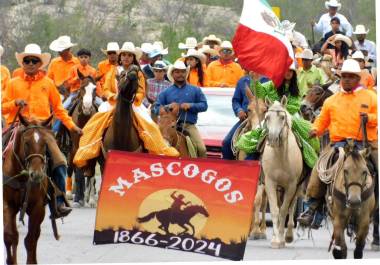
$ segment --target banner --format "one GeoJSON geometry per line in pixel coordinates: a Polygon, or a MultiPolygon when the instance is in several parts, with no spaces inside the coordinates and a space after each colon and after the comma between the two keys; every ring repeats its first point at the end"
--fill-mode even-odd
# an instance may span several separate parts
{"type": "Polygon", "coordinates": [[[186,159],[158,156],[117,151],[109,151],[102,181],[97,210],[94,238],[94,244],[122,243],[130,243],[198,253],[234,260],[242,260],[252,218],[253,205],[260,168],[257,161],[231,161],[207,159],[186,159]]]}

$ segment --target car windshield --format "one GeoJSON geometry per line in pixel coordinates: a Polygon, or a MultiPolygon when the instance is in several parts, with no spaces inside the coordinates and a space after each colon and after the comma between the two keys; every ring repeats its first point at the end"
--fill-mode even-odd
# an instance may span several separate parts
{"type": "Polygon", "coordinates": [[[198,114],[198,118],[197,125],[200,126],[208,126],[227,127],[231,127],[237,122],[237,118],[236,118],[232,109],[232,105],[231,101],[232,99],[232,95],[225,95],[205,94],[206,98],[207,98],[208,108],[206,112],[202,112],[198,114]]]}

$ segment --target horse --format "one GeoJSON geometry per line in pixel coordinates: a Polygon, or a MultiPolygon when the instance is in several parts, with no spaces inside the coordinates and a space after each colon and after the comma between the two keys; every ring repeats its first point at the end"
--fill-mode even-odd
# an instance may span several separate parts
{"type": "Polygon", "coordinates": [[[287,230],[285,235],[285,221],[288,213],[290,217],[294,216],[296,201],[300,188],[299,184],[303,168],[303,161],[302,154],[292,130],[292,122],[291,115],[286,111],[287,99],[285,95],[280,102],[276,101],[272,104],[268,98],[264,99],[269,109],[265,115],[264,126],[266,126],[268,132],[267,141],[262,156],[262,166],[264,174],[265,184],[265,191],[268,197],[273,226],[273,237],[271,243],[272,248],[281,248],[285,247],[285,240],[288,244],[293,241],[293,234],[294,222],[293,218],[288,218],[287,230]],[[282,198],[278,198],[278,192],[279,188],[282,192],[282,198]]]}
{"type": "Polygon", "coordinates": [[[201,214],[205,216],[205,217],[209,217],[209,213],[207,211],[203,206],[199,205],[193,205],[185,208],[178,213],[173,214],[173,210],[170,208],[159,211],[152,212],[145,216],[137,219],[138,222],[141,223],[147,222],[155,217],[160,223],[159,228],[169,235],[169,228],[170,224],[176,224],[185,229],[185,230],[179,234],[183,235],[189,231],[189,230],[185,225],[191,226],[192,230],[191,236],[195,234],[195,230],[194,226],[189,221],[197,214],[201,214]]]}
{"type": "MultiPolygon", "coordinates": [[[[80,86],[78,96],[73,100],[73,104],[70,113],[74,123],[82,129],[89,120],[97,111],[97,107],[95,103],[96,93],[96,84],[102,77],[93,78],[90,76],[84,76],[78,69],[77,71],[80,82],[80,86]]],[[[73,159],[78,148],[80,136],[75,133],[69,132],[71,141],[70,149],[68,153],[68,178],[71,178],[73,172],[75,172],[75,195],[78,202],[84,198],[84,203],[88,204],[91,208],[96,206],[95,193],[95,181],[94,174],[84,176],[82,171],[74,166],[73,159]]]]}
{"type": "MultiPolygon", "coordinates": [[[[21,123],[19,127],[14,129],[14,142],[9,144],[9,149],[3,155],[3,205],[4,227],[4,241],[7,253],[6,264],[17,264],[17,248],[19,236],[17,229],[16,216],[20,211],[20,221],[23,222],[24,214],[28,214],[29,218],[28,223],[28,232],[24,240],[27,253],[27,264],[37,264],[37,245],[41,230],[40,226],[44,219],[45,215],[45,206],[47,202],[47,193],[50,186],[47,174],[48,163],[46,158],[48,141],[50,140],[55,141],[54,136],[47,126],[51,123],[52,116],[46,120],[41,122],[35,121],[29,122],[24,117],[19,114],[18,116],[21,123]]],[[[58,241],[59,236],[56,231],[55,221],[52,217],[52,223],[55,237],[58,241]]],[[[54,202],[55,204],[55,198],[51,198],[54,202]]]]}
{"type": "Polygon", "coordinates": [[[308,91],[301,103],[300,110],[302,117],[306,120],[311,121],[309,122],[314,122],[315,119],[323,104],[326,99],[334,94],[329,88],[330,88],[331,83],[321,86],[315,85],[310,89],[308,91]]]}
{"type": "Polygon", "coordinates": [[[329,208],[333,224],[333,233],[329,249],[334,244],[332,253],[335,259],[343,259],[347,258],[347,246],[345,242],[345,237],[344,232],[348,223],[354,224],[354,231],[356,235],[355,242],[354,259],[361,259],[363,256],[363,250],[365,245],[370,223],[375,209],[374,179],[370,174],[367,164],[366,159],[369,155],[369,149],[358,150],[354,143],[348,142],[343,152],[344,154],[342,168],[337,174],[330,187],[331,189],[327,196],[333,199],[329,201],[329,208]]]}
{"type": "Polygon", "coordinates": [[[182,132],[180,128],[177,127],[177,123],[178,109],[175,110],[171,107],[164,107],[165,112],[160,114],[158,122],[158,125],[163,137],[168,143],[171,146],[177,149],[180,154],[180,157],[186,158],[191,157],[188,148],[186,139],[186,135],[182,132]]]}

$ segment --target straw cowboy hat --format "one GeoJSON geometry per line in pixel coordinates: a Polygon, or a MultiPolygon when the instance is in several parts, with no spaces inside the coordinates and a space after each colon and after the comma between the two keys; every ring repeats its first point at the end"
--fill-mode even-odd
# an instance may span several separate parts
{"type": "Polygon", "coordinates": [[[113,51],[117,53],[119,52],[120,48],[118,43],[116,42],[109,42],[108,44],[107,42],[107,47],[104,51],[104,49],[101,49],[102,52],[107,55],[107,52],[113,51]]]}
{"type": "Polygon", "coordinates": [[[170,81],[170,82],[174,83],[174,78],[173,80],[172,74],[173,70],[178,69],[182,70],[186,70],[186,78],[187,80],[190,70],[190,66],[186,67],[185,63],[179,60],[178,60],[172,65],[170,65],[167,74],[167,76],[170,81]]]}
{"type": "Polygon", "coordinates": [[[355,32],[354,30],[353,34],[358,35],[363,35],[368,34],[369,30],[368,28],[367,31],[364,25],[357,25],[355,28],[355,32]]]}
{"type": "Polygon", "coordinates": [[[62,51],[75,46],[78,44],[74,43],[71,43],[71,38],[68,36],[60,36],[60,37],[52,42],[49,47],[50,50],[58,52],[62,52],[62,51]]]}
{"type": "Polygon", "coordinates": [[[359,63],[356,60],[352,59],[348,59],[344,61],[341,69],[341,73],[350,73],[355,74],[359,76],[361,75],[361,71],[359,63]]]}
{"type": "Polygon", "coordinates": [[[313,60],[314,58],[312,50],[308,49],[303,50],[298,56],[297,54],[297,58],[299,58],[309,60],[313,60]]]}
{"type": "Polygon", "coordinates": [[[208,45],[203,45],[199,50],[199,52],[201,52],[205,54],[210,54],[212,56],[217,56],[218,54],[218,52],[214,49],[210,48],[210,46],[208,45]]]}
{"type": "Polygon", "coordinates": [[[335,36],[333,42],[334,44],[337,41],[341,41],[345,42],[350,48],[352,46],[352,42],[350,38],[341,34],[335,34],[337,35],[333,35],[335,36]]]}
{"type": "Polygon", "coordinates": [[[206,56],[201,52],[194,49],[189,49],[186,55],[184,55],[184,58],[194,57],[200,60],[201,63],[204,64],[206,60],[206,56]]]}
{"type": "Polygon", "coordinates": [[[288,20],[283,20],[281,23],[281,25],[284,31],[292,31],[294,28],[296,24],[297,23],[293,23],[288,20]]]}
{"type": "Polygon", "coordinates": [[[158,60],[153,64],[152,69],[161,70],[165,70],[165,72],[168,68],[168,67],[165,62],[161,60],[158,60]]]}
{"type": "Polygon", "coordinates": [[[38,69],[42,69],[45,67],[49,64],[51,58],[51,54],[49,53],[42,53],[41,50],[40,46],[36,44],[29,44],[25,46],[24,52],[20,53],[16,52],[15,55],[17,61],[20,66],[23,67],[23,59],[28,56],[31,56],[36,57],[40,59],[42,63],[41,67],[38,69]]]}
{"type": "Polygon", "coordinates": [[[205,45],[207,41],[214,41],[218,43],[218,45],[221,45],[222,42],[221,39],[217,38],[214,34],[210,34],[210,35],[204,38],[203,37],[203,42],[205,45]]]}
{"type": "Polygon", "coordinates": [[[150,43],[142,43],[141,45],[141,49],[143,53],[149,54],[151,52],[152,48],[152,44],[150,43]]]}
{"type": "Polygon", "coordinates": [[[232,50],[233,54],[234,52],[233,47],[231,42],[229,41],[223,41],[220,46],[219,52],[220,51],[224,50],[222,49],[227,49],[232,50]]]}
{"type": "Polygon", "coordinates": [[[164,49],[163,42],[161,41],[155,41],[153,44],[153,48],[157,48],[157,49],[161,50],[161,54],[163,55],[167,55],[168,53],[168,47],[164,49]]]}
{"type": "Polygon", "coordinates": [[[168,53],[168,48],[164,49],[163,48],[163,44],[159,42],[155,42],[152,46],[152,48],[148,55],[149,58],[153,58],[159,55],[167,55],[168,53]]]}
{"type": "Polygon", "coordinates": [[[192,37],[188,37],[187,39],[186,37],[185,43],[179,43],[178,46],[179,49],[187,49],[196,48],[198,44],[196,38],[192,37]]]}
{"type": "Polygon", "coordinates": [[[0,45],[0,56],[1,58],[4,52],[4,48],[0,45]]]}
{"type": "Polygon", "coordinates": [[[139,47],[135,47],[134,43],[132,42],[124,42],[120,50],[119,49],[119,54],[123,52],[127,52],[131,53],[135,55],[137,61],[141,58],[142,54],[142,51],[139,47]]]}
{"type": "Polygon", "coordinates": [[[360,59],[365,60],[365,58],[364,54],[360,51],[359,50],[355,52],[352,54],[352,59],[360,59]]]}
{"type": "Polygon", "coordinates": [[[338,10],[338,12],[341,8],[341,3],[340,3],[336,0],[329,0],[331,1],[326,1],[325,4],[326,9],[329,9],[329,7],[336,7],[338,10]]]}

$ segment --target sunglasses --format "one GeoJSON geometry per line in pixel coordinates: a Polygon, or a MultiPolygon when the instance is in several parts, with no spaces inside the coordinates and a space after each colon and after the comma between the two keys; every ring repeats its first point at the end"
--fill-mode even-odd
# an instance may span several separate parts
{"type": "Polygon", "coordinates": [[[116,54],[116,51],[111,51],[107,52],[107,56],[108,55],[116,54]]]}
{"type": "Polygon", "coordinates": [[[232,54],[232,50],[228,49],[223,49],[221,52],[225,54],[232,54]]]}
{"type": "Polygon", "coordinates": [[[23,61],[24,64],[30,64],[31,61],[33,65],[34,63],[34,65],[39,63],[40,61],[41,63],[41,60],[37,58],[24,58],[23,61]]]}

